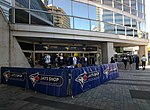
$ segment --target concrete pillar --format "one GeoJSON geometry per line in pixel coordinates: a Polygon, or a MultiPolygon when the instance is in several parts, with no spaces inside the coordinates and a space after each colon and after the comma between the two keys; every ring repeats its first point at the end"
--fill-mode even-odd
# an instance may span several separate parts
{"type": "MultiPolygon", "coordinates": [[[[139,54],[138,52],[140,60],[142,56],[145,55],[147,59],[146,65],[147,63],[148,65],[148,53],[147,46],[143,45],[144,46],[139,46],[139,54]]],[[[141,65],[141,60],[140,63],[141,65]]]]}
{"type": "Polygon", "coordinates": [[[110,63],[110,60],[111,58],[114,54],[114,47],[113,43],[109,42],[105,43],[102,43],[102,47],[101,45],[102,49],[102,63],[105,64],[110,63]]]}

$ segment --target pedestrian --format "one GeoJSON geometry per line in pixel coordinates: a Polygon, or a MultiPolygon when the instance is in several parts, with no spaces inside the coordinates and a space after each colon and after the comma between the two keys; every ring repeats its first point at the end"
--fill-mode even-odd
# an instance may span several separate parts
{"type": "Polygon", "coordinates": [[[144,54],[141,59],[142,65],[143,70],[145,70],[146,62],[147,60],[144,54]]]}
{"type": "Polygon", "coordinates": [[[111,59],[110,63],[115,63],[114,57],[111,57],[111,59]]]}
{"type": "Polygon", "coordinates": [[[45,62],[44,68],[50,67],[51,69],[51,56],[48,54],[46,54],[45,58],[44,56],[45,62]]]}
{"type": "Polygon", "coordinates": [[[137,70],[139,70],[139,56],[137,54],[135,57],[136,69],[137,70]]]}
{"type": "Polygon", "coordinates": [[[77,59],[75,55],[73,58],[73,66],[76,66],[77,64],[77,59]]]}
{"type": "Polygon", "coordinates": [[[122,61],[124,64],[124,68],[126,71],[127,67],[127,64],[128,60],[127,55],[125,55],[122,60],[122,61]]]}
{"type": "Polygon", "coordinates": [[[132,69],[133,58],[132,55],[129,55],[129,61],[130,69],[132,69]]]}

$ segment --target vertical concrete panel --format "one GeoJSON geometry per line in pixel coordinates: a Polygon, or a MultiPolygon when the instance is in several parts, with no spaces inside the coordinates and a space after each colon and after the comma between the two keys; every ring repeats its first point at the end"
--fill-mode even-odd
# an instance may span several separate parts
{"type": "Polygon", "coordinates": [[[114,54],[114,48],[113,43],[106,42],[108,43],[102,43],[102,61],[103,65],[105,63],[110,63],[110,59],[114,54]]]}
{"type": "Polygon", "coordinates": [[[9,28],[8,24],[4,18],[4,17],[0,11],[0,67],[3,66],[9,66],[9,28]]]}
{"type": "Polygon", "coordinates": [[[14,36],[13,38],[13,42],[12,53],[12,57],[11,55],[12,59],[11,57],[12,61],[11,66],[24,67],[30,67],[30,66],[27,59],[22,51],[20,46],[16,38],[14,36]]]}

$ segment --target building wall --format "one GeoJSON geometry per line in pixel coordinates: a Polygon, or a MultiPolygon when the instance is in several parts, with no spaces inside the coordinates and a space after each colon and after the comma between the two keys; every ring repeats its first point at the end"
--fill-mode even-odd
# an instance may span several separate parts
{"type": "Polygon", "coordinates": [[[1,32],[0,37],[0,54],[1,52],[0,57],[0,67],[5,66],[10,66],[25,67],[30,67],[29,63],[28,63],[27,59],[23,53],[15,37],[12,37],[9,31],[9,26],[7,22],[7,21],[3,15],[2,11],[0,11],[0,34],[1,32]]]}
{"type": "Polygon", "coordinates": [[[0,67],[3,66],[8,66],[9,64],[9,27],[0,10],[0,67]]]}

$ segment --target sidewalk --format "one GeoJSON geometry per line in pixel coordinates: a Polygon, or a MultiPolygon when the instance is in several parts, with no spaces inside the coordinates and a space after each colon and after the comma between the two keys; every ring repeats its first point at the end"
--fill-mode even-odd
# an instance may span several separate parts
{"type": "Polygon", "coordinates": [[[114,80],[112,80],[95,88],[83,93],[78,95],[73,98],[71,97],[55,97],[46,95],[39,93],[35,93],[34,91],[30,90],[26,90],[23,88],[0,84],[0,110],[53,110],[150,110],[150,66],[147,66],[146,70],[143,71],[142,69],[138,70],[120,70],[120,77],[114,80]]]}

